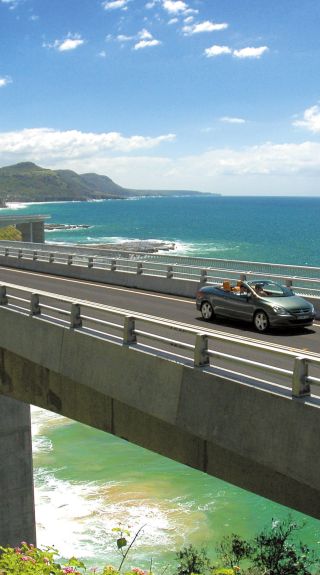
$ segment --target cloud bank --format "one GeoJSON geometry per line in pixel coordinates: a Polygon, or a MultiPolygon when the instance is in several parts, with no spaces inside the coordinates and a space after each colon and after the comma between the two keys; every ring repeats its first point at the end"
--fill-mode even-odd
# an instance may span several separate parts
{"type": "Polygon", "coordinates": [[[243,182],[258,181],[266,187],[273,178],[283,178],[292,181],[292,194],[300,176],[310,181],[314,178],[315,194],[318,190],[318,181],[320,174],[320,143],[306,141],[299,144],[285,143],[281,144],[267,143],[257,146],[251,146],[239,149],[225,148],[212,149],[203,153],[182,156],[176,159],[163,155],[155,155],[155,148],[175,140],[173,133],[154,137],[136,136],[126,137],[117,132],[103,133],[87,133],[74,130],[64,132],[46,128],[0,133],[0,144],[1,166],[8,165],[23,161],[31,161],[48,168],[72,169],[80,173],[91,171],[110,176],[122,185],[130,187],[153,188],[166,187],[170,189],[180,188],[213,191],[214,182],[219,182],[221,193],[230,193],[231,181],[233,186],[231,193],[241,193],[243,182]]]}

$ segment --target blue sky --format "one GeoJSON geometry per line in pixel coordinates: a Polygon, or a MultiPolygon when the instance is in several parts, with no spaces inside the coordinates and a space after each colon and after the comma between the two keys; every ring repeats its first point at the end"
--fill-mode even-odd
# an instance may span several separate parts
{"type": "Polygon", "coordinates": [[[43,167],[73,169],[79,173],[94,172],[107,175],[121,185],[134,188],[188,189],[237,195],[320,195],[320,0],[56,0],[0,0],[0,167],[23,161],[32,161],[43,167]]]}

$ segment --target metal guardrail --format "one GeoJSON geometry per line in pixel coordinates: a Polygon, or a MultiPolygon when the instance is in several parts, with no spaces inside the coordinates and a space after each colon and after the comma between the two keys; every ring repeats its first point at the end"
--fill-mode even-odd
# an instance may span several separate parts
{"type": "MultiPolygon", "coordinates": [[[[310,374],[310,367],[320,369],[320,357],[295,352],[282,348],[220,333],[211,333],[180,323],[104,305],[91,303],[83,300],[75,301],[69,297],[63,297],[63,302],[61,296],[43,291],[34,292],[30,289],[12,284],[0,285],[0,307],[32,317],[36,321],[49,321],[67,328],[81,331],[89,336],[109,339],[128,346],[137,347],[146,351],[180,362],[189,361],[196,369],[217,368],[217,359],[229,365],[224,371],[230,374],[230,364],[240,365],[247,370],[259,371],[266,375],[273,374],[284,378],[290,382],[292,398],[311,396],[311,385],[320,386],[320,378],[310,374]],[[249,359],[240,355],[248,354],[249,349],[272,357],[279,362],[279,358],[285,359],[289,364],[289,369],[249,359]],[[236,346],[239,350],[236,356],[217,349],[219,344],[236,346]],[[180,339],[168,338],[167,332],[179,332],[180,339]],[[158,348],[146,346],[146,341],[157,342],[158,348]],[[172,351],[173,348],[182,350],[186,356],[178,355],[172,351]],[[213,342],[215,349],[208,348],[213,342]],[[216,361],[211,364],[211,358],[216,361]]],[[[279,383],[266,382],[273,385],[275,392],[279,392],[279,383]]],[[[243,380],[248,374],[232,372],[233,377],[236,373],[243,380]]]]}
{"type": "MultiPolygon", "coordinates": [[[[299,295],[310,297],[320,298],[320,268],[312,267],[290,266],[279,264],[272,264],[227,260],[192,258],[201,263],[201,267],[184,263],[179,263],[182,257],[158,255],[156,260],[156,254],[143,254],[136,252],[125,252],[126,256],[115,258],[112,251],[110,255],[92,255],[87,253],[55,251],[47,248],[34,250],[30,248],[24,248],[4,245],[0,241],[0,255],[21,259],[39,261],[92,268],[105,269],[114,272],[120,272],[150,276],[157,276],[169,279],[190,280],[200,284],[211,283],[219,283],[227,279],[234,280],[247,278],[248,280],[261,277],[272,279],[286,285],[293,286],[295,292],[299,295]],[[209,261],[210,266],[204,267],[202,266],[209,261]],[[168,263],[162,260],[170,258],[168,263]],[[306,277],[302,274],[310,274],[306,277]]],[[[191,258],[183,258],[189,262],[191,258]]]]}

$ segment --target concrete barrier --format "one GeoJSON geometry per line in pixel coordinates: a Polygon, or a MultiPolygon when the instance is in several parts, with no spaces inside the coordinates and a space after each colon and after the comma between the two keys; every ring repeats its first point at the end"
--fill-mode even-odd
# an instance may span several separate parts
{"type": "Polygon", "coordinates": [[[287,390],[279,386],[273,393],[265,387],[255,386],[215,374],[211,368],[193,368],[178,359],[155,355],[149,351],[87,335],[81,330],[66,328],[51,322],[23,315],[2,307],[0,311],[1,330],[0,335],[0,393],[10,398],[37,405],[113,434],[178,461],[320,519],[320,460],[318,456],[320,448],[319,424],[320,420],[320,402],[317,398],[293,399],[287,390]]]}
{"type": "Polygon", "coordinates": [[[64,263],[52,263],[44,261],[6,256],[0,256],[0,266],[4,266],[41,273],[53,274],[65,277],[116,285],[136,289],[140,289],[168,294],[194,298],[199,285],[204,285],[192,280],[183,280],[175,278],[170,278],[153,275],[147,275],[136,273],[130,273],[119,271],[114,271],[98,268],[76,265],[67,265],[64,263]]]}

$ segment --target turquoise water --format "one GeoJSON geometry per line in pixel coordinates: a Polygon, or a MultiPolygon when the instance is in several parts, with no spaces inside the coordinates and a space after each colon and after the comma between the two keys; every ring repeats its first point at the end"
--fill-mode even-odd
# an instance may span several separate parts
{"type": "Polygon", "coordinates": [[[69,224],[89,224],[91,228],[72,231],[47,232],[46,241],[93,243],[117,242],[126,239],[160,239],[177,242],[178,253],[225,258],[320,266],[319,246],[320,242],[320,198],[256,197],[204,197],[143,198],[136,200],[112,200],[100,202],[76,203],[34,204],[20,210],[16,213],[47,213],[51,215],[51,222],[69,224]]]}
{"type": "MultiPolygon", "coordinates": [[[[152,556],[155,571],[169,561],[177,550],[186,544],[206,545],[212,556],[222,536],[236,532],[248,538],[273,521],[287,517],[288,509],[108,435],[35,408],[33,414],[38,540],[39,545],[55,545],[65,557],[74,553],[88,560],[92,566],[106,563],[119,564],[112,529],[120,524],[134,533],[144,524],[143,535],[138,539],[128,565],[148,568],[152,556]]],[[[16,206],[15,213],[46,213],[51,215],[51,223],[90,224],[91,228],[46,233],[46,241],[107,243],[130,239],[161,239],[175,242],[179,254],[320,266],[320,198],[270,198],[191,197],[187,198],[145,198],[136,200],[16,206]]],[[[320,551],[320,522],[293,512],[294,517],[307,522],[301,538],[320,551]]]]}

